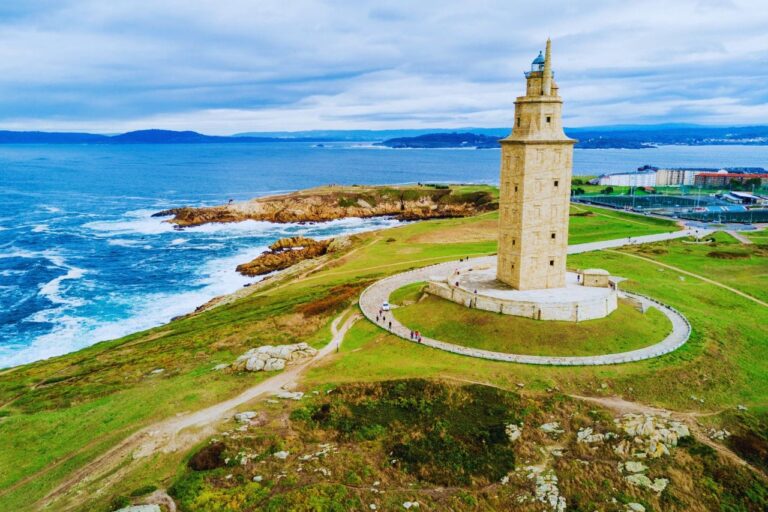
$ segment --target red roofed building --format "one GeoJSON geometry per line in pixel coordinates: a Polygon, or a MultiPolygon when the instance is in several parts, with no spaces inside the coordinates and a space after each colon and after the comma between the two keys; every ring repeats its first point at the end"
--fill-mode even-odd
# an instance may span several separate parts
{"type": "Polygon", "coordinates": [[[700,186],[705,188],[722,187],[728,187],[732,182],[743,183],[755,179],[760,179],[760,186],[764,186],[768,185],[768,174],[731,173],[723,172],[706,172],[695,175],[694,180],[694,186],[700,186]]]}

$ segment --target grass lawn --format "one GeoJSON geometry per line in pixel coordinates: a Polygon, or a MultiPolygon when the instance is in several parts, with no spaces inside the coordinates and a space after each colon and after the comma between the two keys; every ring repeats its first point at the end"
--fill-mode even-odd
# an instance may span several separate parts
{"type": "Polygon", "coordinates": [[[428,337],[469,347],[499,352],[548,356],[582,356],[615,353],[638,349],[660,342],[671,330],[671,323],[660,311],[651,307],[644,315],[627,302],[620,301],[618,309],[606,318],[582,322],[538,321],[533,319],[500,314],[468,308],[447,300],[429,296],[417,303],[393,309],[395,317],[404,324],[428,337]]]}
{"type": "Polygon", "coordinates": [[[610,239],[617,239],[667,232],[680,230],[674,221],[634,214],[603,208],[571,204],[571,216],[569,222],[569,245],[578,244],[610,239]]]}
{"type": "MultiPolygon", "coordinates": [[[[693,272],[737,289],[764,301],[768,301],[768,248],[757,244],[742,244],[727,233],[717,232],[711,237],[716,241],[708,244],[693,244],[691,240],[660,243],[626,247],[623,251],[646,257],[651,256],[657,261],[693,272]]],[[[680,276],[685,280],[690,277],[680,276]]]]}
{"type": "MultiPolygon", "coordinates": [[[[126,436],[148,424],[187,411],[193,411],[232,396],[257,382],[263,376],[212,371],[215,364],[229,362],[252,346],[310,341],[316,347],[328,340],[328,322],[370,281],[402,270],[471,255],[493,254],[497,248],[495,238],[481,239],[469,235],[482,229],[490,230],[498,216],[493,212],[475,217],[429,221],[356,236],[348,253],[332,255],[329,265],[298,280],[285,275],[270,280],[265,288],[203,313],[64,356],[0,372],[0,438],[4,439],[0,456],[0,510],[29,510],[71,470],[78,468],[126,436]],[[442,243],[423,241],[436,231],[442,243]]],[[[396,376],[444,375],[509,384],[520,374],[517,366],[501,363],[479,362],[418,347],[382,335],[376,327],[361,321],[349,335],[341,354],[348,356],[355,345],[359,350],[353,358],[334,361],[335,369],[324,368],[312,378],[335,379],[364,379],[396,376]],[[389,353],[381,354],[372,349],[378,345],[389,353]]],[[[589,208],[600,214],[572,218],[571,237],[575,243],[673,230],[672,223],[662,224],[653,219],[589,208]]],[[[543,386],[562,377],[573,380],[576,390],[601,380],[649,368],[648,364],[631,365],[633,369],[546,370],[525,368],[524,372],[543,386]]],[[[154,462],[148,475],[157,481],[170,477],[177,466],[164,459],[154,462]]],[[[703,349],[696,344],[684,353],[696,359],[703,349]]],[[[134,475],[126,478],[125,486],[140,483],[143,479],[134,475]]],[[[753,321],[758,315],[747,308],[744,319],[753,321]]],[[[732,379],[742,378],[738,367],[731,368],[732,379]]],[[[726,313],[726,323],[740,318],[726,313]]],[[[746,341],[738,341],[737,353],[746,341]]]]}
{"type": "MultiPolygon", "coordinates": [[[[407,342],[392,336],[367,321],[358,322],[346,338],[339,356],[310,371],[307,381],[313,384],[340,382],[381,380],[410,377],[437,377],[484,382],[512,388],[518,381],[526,384],[526,389],[541,390],[557,386],[567,392],[595,394],[617,394],[630,399],[680,410],[703,409],[711,411],[747,403],[751,410],[768,412],[768,337],[768,309],[731,292],[700,280],[682,275],[617,251],[587,253],[568,257],[572,266],[604,268],[629,280],[622,282],[623,288],[652,296],[681,310],[691,322],[693,329],[692,337],[681,349],[659,358],[624,365],[593,367],[537,367],[472,359],[407,342]],[[690,399],[691,394],[703,398],[703,405],[690,399]],[[608,383],[607,389],[603,390],[600,383],[608,383]]],[[[744,260],[729,260],[722,264],[739,273],[744,260]]],[[[699,268],[688,264],[685,270],[702,272],[699,268]]],[[[683,246],[682,240],[671,243],[683,246]]]]}
{"type": "Polygon", "coordinates": [[[765,245],[768,244],[768,228],[763,228],[763,229],[752,231],[745,231],[739,232],[751,240],[756,244],[761,244],[765,245]]]}

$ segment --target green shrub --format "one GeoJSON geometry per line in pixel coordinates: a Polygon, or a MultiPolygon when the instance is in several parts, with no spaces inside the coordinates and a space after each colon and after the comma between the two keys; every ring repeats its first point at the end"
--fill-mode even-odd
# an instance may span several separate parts
{"type": "Polygon", "coordinates": [[[136,489],[130,493],[130,497],[138,497],[147,495],[157,490],[157,486],[151,484],[147,484],[136,489]]]}

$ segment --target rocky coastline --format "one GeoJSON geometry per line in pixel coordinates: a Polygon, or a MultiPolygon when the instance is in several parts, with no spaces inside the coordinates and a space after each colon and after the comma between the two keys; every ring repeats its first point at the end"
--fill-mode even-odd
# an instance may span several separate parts
{"type": "Polygon", "coordinates": [[[396,187],[331,186],[216,206],[208,207],[179,207],[158,212],[153,216],[173,216],[168,221],[180,228],[204,225],[210,223],[225,223],[251,220],[284,223],[322,222],[352,217],[363,218],[382,216],[391,216],[404,220],[415,220],[472,216],[480,212],[494,210],[499,207],[495,199],[488,191],[459,192],[448,186],[426,185],[422,186],[396,187]]]}
{"type": "Polygon", "coordinates": [[[319,241],[312,239],[299,236],[280,239],[269,247],[269,251],[265,252],[250,262],[238,265],[235,270],[244,275],[254,277],[268,274],[272,272],[286,269],[302,261],[316,258],[324,255],[328,252],[333,239],[319,241]]]}

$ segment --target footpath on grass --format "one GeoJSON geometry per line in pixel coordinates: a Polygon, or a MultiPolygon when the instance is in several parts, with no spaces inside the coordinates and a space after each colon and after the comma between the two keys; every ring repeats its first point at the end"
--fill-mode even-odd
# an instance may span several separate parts
{"type": "MultiPolygon", "coordinates": [[[[640,295],[622,292],[623,296],[629,296],[641,302],[645,307],[654,306],[671,321],[673,328],[671,333],[658,343],[637,350],[619,353],[590,356],[576,356],[562,357],[513,354],[476,349],[422,336],[421,344],[434,348],[466,356],[506,362],[541,365],[574,366],[620,364],[648,359],[672,352],[682,346],[689,338],[691,331],[690,324],[682,314],[670,307],[654,300],[640,295]]],[[[410,341],[411,329],[399,322],[391,313],[382,319],[379,315],[382,303],[387,302],[391,293],[402,287],[413,283],[432,280],[441,280],[456,270],[467,270],[473,267],[484,265],[494,265],[497,261],[495,255],[464,260],[463,262],[451,261],[400,273],[378,281],[369,287],[361,294],[359,302],[363,314],[371,321],[378,324],[397,336],[410,341]]],[[[674,232],[573,245],[568,248],[569,255],[624,246],[669,240],[695,235],[706,236],[709,232],[688,229],[674,232]]]]}
{"type": "MultiPolygon", "coordinates": [[[[64,499],[76,489],[102,478],[99,488],[106,489],[126,475],[136,462],[159,452],[168,453],[187,448],[215,434],[217,424],[231,416],[238,407],[266,394],[273,394],[295,386],[298,378],[305,370],[338,349],[347,332],[360,317],[357,313],[350,315],[340,328],[339,324],[349,310],[338,316],[331,324],[332,338],[315,356],[303,363],[290,366],[280,373],[261,382],[233,398],[195,412],[174,417],[151,425],[130,436],[108,451],[73,473],[39,502],[39,508],[48,507],[60,499],[64,499]]],[[[76,510],[80,504],[73,503],[56,504],[55,511],[76,510]]]]}

